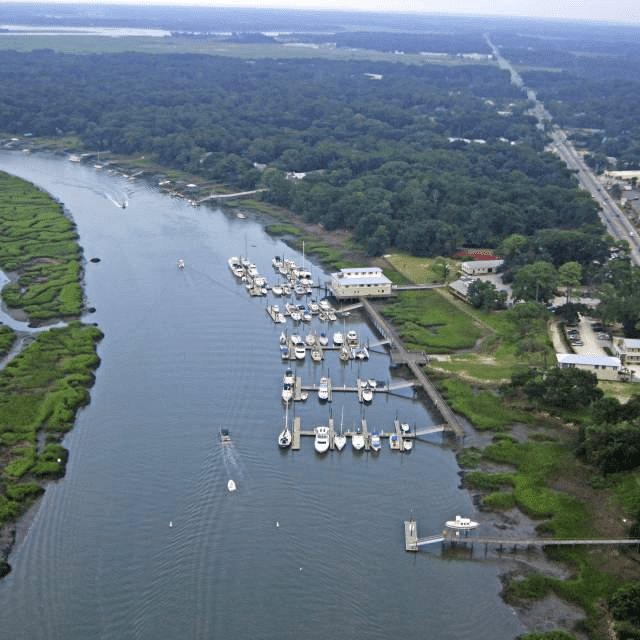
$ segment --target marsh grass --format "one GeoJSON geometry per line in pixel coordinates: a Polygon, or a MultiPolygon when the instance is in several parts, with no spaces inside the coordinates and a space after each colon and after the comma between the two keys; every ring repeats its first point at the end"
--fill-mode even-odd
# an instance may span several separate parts
{"type": "Polygon", "coordinates": [[[454,304],[434,291],[407,291],[399,294],[397,300],[388,304],[382,311],[384,316],[393,321],[405,345],[408,349],[433,353],[448,353],[460,349],[471,349],[479,338],[485,334],[469,315],[460,311],[454,304]]]}
{"type": "Polygon", "coordinates": [[[80,250],[76,242],[77,236],[73,223],[63,214],[61,206],[29,183],[0,172],[0,235],[3,240],[0,244],[0,265],[4,271],[17,273],[17,280],[8,284],[2,291],[2,299],[8,307],[23,309],[32,322],[79,315],[82,305],[80,250]]]}

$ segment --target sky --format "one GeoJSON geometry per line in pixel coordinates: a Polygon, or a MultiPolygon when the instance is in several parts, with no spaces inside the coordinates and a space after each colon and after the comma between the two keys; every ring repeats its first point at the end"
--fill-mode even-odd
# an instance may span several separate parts
{"type": "Polygon", "coordinates": [[[585,20],[640,24],[640,2],[636,0],[399,0],[392,1],[386,0],[37,0],[38,3],[45,2],[84,4],[92,3],[101,4],[172,5],[243,7],[312,9],[333,9],[384,12],[405,13],[417,12],[422,13],[532,17],[539,18],[585,20]]]}

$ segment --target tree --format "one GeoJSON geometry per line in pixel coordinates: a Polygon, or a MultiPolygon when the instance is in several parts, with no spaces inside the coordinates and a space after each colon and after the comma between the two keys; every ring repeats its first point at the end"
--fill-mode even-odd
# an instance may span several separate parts
{"type": "Polygon", "coordinates": [[[578,262],[572,261],[562,264],[558,270],[558,279],[560,284],[565,287],[567,304],[569,304],[571,296],[572,289],[581,283],[582,275],[582,267],[578,262]]]}
{"type": "Polygon", "coordinates": [[[640,420],[626,420],[613,424],[593,424],[586,426],[581,434],[582,444],[586,458],[600,469],[602,473],[607,474],[636,469],[640,464],[640,420]]]}
{"type": "Polygon", "coordinates": [[[503,291],[498,291],[494,284],[488,281],[484,281],[478,278],[473,281],[469,286],[468,291],[468,299],[469,303],[476,308],[480,308],[488,311],[505,307],[507,297],[507,293],[503,291]]]}
{"type": "Polygon", "coordinates": [[[598,380],[595,374],[589,371],[573,368],[555,368],[545,371],[538,371],[523,384],[523,392],[531,399],[541,404],[559,409],[574,409],[587,406],[602,397],[603,393],[598,387],[598,380]]]}
{"type": "Polygon", "coordinates": [[[554,291],[558,281],[558,275],[556,270],[551,263],[543,261],[538,261],[533,264],[521,267],[516,273],[512,289],[514,298],[518,299],[534,301],[547,301],[554,295],[554,291]]]}

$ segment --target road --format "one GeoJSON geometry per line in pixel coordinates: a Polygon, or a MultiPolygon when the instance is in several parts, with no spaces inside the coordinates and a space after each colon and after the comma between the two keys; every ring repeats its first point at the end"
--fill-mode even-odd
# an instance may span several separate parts
{"type": "Polygon", "coordinates": [[[600,216],[611,235],[618,240],[626,240],[629,244],[631,252],[630,256],[633,264],[640,265],[639,241],[634,227],[601,184],[567,137],[565,132],[552,122],[552,118],[533,90],[526,87],[521,77],[509,62],[500,53],[498,49],[491,41],[488,35],[484,36],[495,57],[500,68],[508,70],[511,76],[511,82],[525,92],[528,98],[534,105],[532,110],[538,121],[538,126],[550,131],[553,143],[552,148],[571,170],[575,171],[580,185],[583,189],[587,190],[601,207],[600,216]]]}

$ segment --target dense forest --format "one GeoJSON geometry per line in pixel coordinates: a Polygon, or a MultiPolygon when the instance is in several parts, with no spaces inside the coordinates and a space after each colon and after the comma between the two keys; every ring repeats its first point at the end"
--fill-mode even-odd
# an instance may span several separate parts
{"type": "Polygon", "coordinates": [[[267,198],[329,228],[348,228],[372,255],[394,246],[418,254],[449,254],[458,244],[493,246],[512,233],[532,234],[539,229],[554,227],[572,228],[597,222],[597,207],[589,196],[577,189],[575,179],[559,159],[543,151],[545,141],[519,90],[511,85],[507,73],[489,65],[414,65],[364,61],[290,60],[243,60],[201,55],[98,54],[79,56],[43,50],[30,53],[0,52],[0,131],[39,136],[77,135],[87,149],[127,154],[152,154],[160,163],[245,189],[264,184],[271,188],[267,198]],[[306,172],[304,180],[286,180],[286,172],[306,172]]]}

